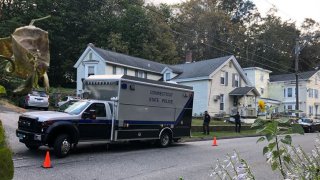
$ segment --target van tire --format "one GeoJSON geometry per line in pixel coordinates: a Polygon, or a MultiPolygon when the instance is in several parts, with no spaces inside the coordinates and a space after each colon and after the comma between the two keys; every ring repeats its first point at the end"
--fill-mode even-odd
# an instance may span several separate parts
{"type": "Polygon", "coordinates": [[[72,145],[70,138],[67,134],[63,134],[58,136],[57,137],[54,142],[54,152],[57,157],[60,158],[66,157],[70,152],[72,145]]]}
{"type": "Polygon", "coordinates": [[[166,131],[164,132],[160,135],[160,139],[158,141],[158,145],[163,148],[166,147],[168,147],[172,142],[172,138],[170,133],[166,131]]]}

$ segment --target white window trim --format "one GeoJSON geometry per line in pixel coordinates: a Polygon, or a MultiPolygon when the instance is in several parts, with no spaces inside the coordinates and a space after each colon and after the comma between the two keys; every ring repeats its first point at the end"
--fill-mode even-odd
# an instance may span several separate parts
{"type": "Polygon", "coordinates": [[[94,74],[97,75],[97,63],[86,63],[85,66],[85,78],[89,77],[88,76],[88,72],[89,66],[93,66],[94,68],[94,74]]]}
{"type": "Polygon", "coordinates": [[[287,92],[286,97],[291,98],[294,97],[294,89],[292,87],[288,87],[286,92],[286,94],[287,92]],[[291,96],[289,97],[289,89],[291,89],[291,96]]]}
{"type": "Polygon", "coordinates": [[[236,87],[240,87],[240,78],[239,74],[235,74],[234,81],[234,86],[236,87]],[[237,83],[236,84],[236,82],[237,82],[237,83]]]}
{"type": "Polygon", "coordinates": [[[221,85],[225,85],[226,83],[226,75],[225,71],[221,71],[220,76],[220,83],[221,85]],[[224,81],[225,82],[221,83],[221,79],[223,77],[224,81]]]}

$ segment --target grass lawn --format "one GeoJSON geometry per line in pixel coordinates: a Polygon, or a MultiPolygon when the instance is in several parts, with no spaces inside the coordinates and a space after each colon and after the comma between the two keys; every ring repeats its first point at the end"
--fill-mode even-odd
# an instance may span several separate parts
{"type": "MultiPolygon", "coordinates": [[[[233,125],[230,123],[222,121],[224,120],[219,121],[215,120],[211,120],[210,123],[210,125],[233,125]]],[[[192,126],[202,126],[203,124],[203,119],[192,119],[192,126]]]]}
{"type": "Polygon", "coordinates": [[[210,134],[209,135],[205,135],[201,132],[192,132],[192,138],[205,138],[214,137],[214,136],[218,138],[231,137],[239,137],[251,135],[263,135],[261,134],[256,134],[256,130],[252,129],[254,130],[244,130],[240,132],[242,133],[237,133],[233,131],[222,131],[210,132],[210,134]]]}

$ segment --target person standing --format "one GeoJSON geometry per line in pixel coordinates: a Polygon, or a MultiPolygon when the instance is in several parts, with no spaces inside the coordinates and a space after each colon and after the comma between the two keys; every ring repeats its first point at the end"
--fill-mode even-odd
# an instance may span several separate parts
{"type": "Polygon", "coordinates": [[[241,122],[240,117],[241,117],[238,111],[237,114],[234,116],[235,120],[235,131],[239,133],[240,133],[241,126],[241,122]]]}
{"type": "Polygon", "coordinates": [[[209,135],[210,130],[209,129],[210,120],[211,118],[207,111],[204,112],[203,128],[203,134],[205,134],[209,135]]]}

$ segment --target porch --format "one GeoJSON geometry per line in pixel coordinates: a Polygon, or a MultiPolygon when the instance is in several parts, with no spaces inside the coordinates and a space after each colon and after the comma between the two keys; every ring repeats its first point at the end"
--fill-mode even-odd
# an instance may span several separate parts
{"type": "Polygon", "coordinates": [[[260,96],[259,92],[253,87],[240,87],[236,88],[228,94],[233,102],[233,107],[230,108],[230,114],[231,116],[236,114],[238,111],[242,118],[256,118],[257,116],[257,96],[260,96]]]}

